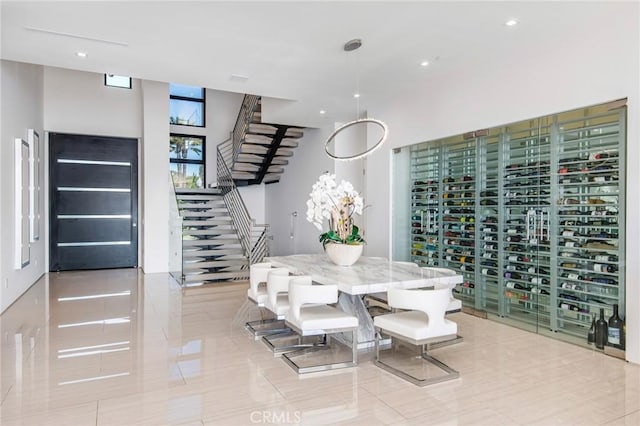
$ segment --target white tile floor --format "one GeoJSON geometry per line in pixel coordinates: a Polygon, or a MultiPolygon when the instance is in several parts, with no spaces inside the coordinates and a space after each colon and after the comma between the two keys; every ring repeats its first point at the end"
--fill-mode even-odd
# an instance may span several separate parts
{"type": "MultiPolygon", "coordinates": [[[[461,373],[458,380],[421,389],[373,366],[371,353],[364,353],[357,368],[299,378],[280,358],[274,358],[262,342],[254,341],[241,326],[248,318],[236,317],[245,300],[246,284],[195,289],[184,292],[165,274],[144,275],[134,270],[59,273],[44,277],[0,317],[1,336],[0,425],[165,425],[337,424],[372,425],[444,424],[517,425],[521,424],[640,425],[640,367],[596,352],[464,314],[452,315],[466,341],[432,352],[461,373]],[[96,298],[70,299],[85,296],[101,296],[96,298]]],[[[257,318],[258,311],[251,310],[251,319],[257,318]]]]}

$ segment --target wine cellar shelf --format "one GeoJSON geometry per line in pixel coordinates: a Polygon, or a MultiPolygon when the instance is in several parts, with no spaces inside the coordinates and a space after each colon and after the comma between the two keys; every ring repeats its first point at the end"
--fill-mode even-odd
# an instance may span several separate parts
{"type": "Polygon", "coordinates": [[[416,145],[410,147],[411,211],[410,259],[421,266],[439,266],[453,269],[464,275],[464,282],[455,289],[464,305],[540,331],[547,330],[561,338],[574,341],[586,338],[593,317],[603,307],[607,317],[613,313],[613,304],[618,304],[623,315],[625,290],[624,247],[626,109],[602,105],[416,145]]]}

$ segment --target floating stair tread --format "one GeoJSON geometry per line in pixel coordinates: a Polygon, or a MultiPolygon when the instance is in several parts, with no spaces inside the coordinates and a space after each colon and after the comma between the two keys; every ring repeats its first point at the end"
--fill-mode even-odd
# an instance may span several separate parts
{"type": "Polygon", "coordinates": [[[288,165],[289,160],[282,158],[278,157],[274,157],[271,163],[273,165],[288,165]]]}
{"type": "Polygon", "coordinates": [[[240,152],[242,153],[251,154],[266,155],[269,151],[269,147],[265,145],[260,145],[248,143],[244,142],[241,146],[240,144],[240,152]]]}
{"type": "Polygon", "coordinates": [[[177,199],[181,201],[201,201],[203,202],[208,201],[212,201],[221,200],[223,196],[219,195],[214,195],[206,196],[208,195],[186,194],[177,194],[177,199]]]}
{"type": "Polygon", "coordinates": [[[260,123],[250,123],[248,127],[248,129],[247,133],[260,134],[275,134],[277,130],[277,127],[266,124],[260,123]]]}
{"type": "Polygon", "coordinates": [[[240,152],[243,153],[265,155],[268,153],[268,147],[267,147],[260,145],[245,143],[243,143],[240,147],[240,152]]]}
{"type": "Polygon", "coordinates": [[[186,229],[183,231],[183,235],[196,236],[206,236],[220,234],[220,230],[216,229],[217,228],[214,228],[210,229],[186,229]]]}
{"type": "Polygon", "coordinates": [[[276,173],[282,173],[284,172],[284,168],[276,165],[271,165],[267,170],[267,174],[276,173]]]}
{"type": "Polygon", "coordinates": [[[293,150],[286,148],[278,148],[278,150],[276,152],[276,156],[285,157],[289,157],[293,156],[293,150]]]}
{"type": "Polygon", "coordinates": [[[226,208],[226,204],[225,204],[223,199],[216,200],[203,200],[200,202],[192,202],[197,200],[190,200],[190,202],[182,202],[178,204],[178,207],[182,209],[195,208],[226,208]]]}
{"type": "Polygon", "coordinates": [[[249,163],[237,162],[236,162],[233,167],[232,172],[235,171],[257,172],[261,169],[261,167],[257,165],[249,163]]]}
{"type": "Polygon", "coordinates": [[[247,133],[249,134],[245,134],[244,141],[246,143],[248,143],[264,145],[270,145],[273,141],[273,137],[264,135],[247,133]]]}
{"type": "Polygon", "coordinates": [[[280,173],[267,173],[264,177],[265,184],[267,182],[269,182],[279,181],[282,175],[281,173],[280,173]]]}
{"type": "Polygon", "coordinates": [[[303,136],[304,134],[301,128],[288,128],[285,134],[286,137],[294,137],[299,138],[303,136]]]}
{"type": "Polygon", "coordinates": [[[260,164],[265,161],[265,157],[261,155],[253,154],[248,154],[240,153],[237,158],[237,162],[248,163],[253,163],[260,164]]]}
{"type": "Polygon", "coordinates": [[[188,227],[214,227],[219,230],[224,229],[228,229],[228,226],[225,227],[224,225],[231,225],[232,223],[231,219],[227,216],[228,217],[216,217],[215,219],[201,220],[183,220],[183,226],[188,227]]]}
{"type": "Polygon", "coordinates": [[[293,148],[298,147],[299,143],[297,140],[289,138],[285,138],[281,140],[280,147],[289,147],[293,148]]]}
{"type": "Polygon", "coordinates": [[[241,242],[237,239],[183,239],[183,247],[189,247],[212,246],[219,246],[223,245],[227,248],[241,248],[240,243],[241,242]]]}
{"type": "Polygon", "coordinates": [[[232,175],[233,179],[245,179],[250,180],[248,179],[253,179],[257,176],[256,175],[255,173],[245,172],[232,172],[232,175]]]}
{"type": "Polygon", "coordinates": [[[188,216],[192,217],[198,215],[196,214],[201,214],[201,216],[210,216],[212,215],[217,217],[220,216],[225,216],[230,217],[227,208],[210,208],[204,207],[202,208],[195,208],[181,209],[181,216],[185,217],[188,216]]]}
{"type": "Polygon", "coordinates": [[[210,195],[214,196],[220,194],[220,190],[216,188],[176,188],[175,192],[178,195],[190,195],[197,194],[210,195]]]}
{"type": "Polygon", "coordinates": [[[198,250],[183,250],[183,258],[187,258],[217,256],[237,254],[242,254],[243,252],[241,248],[227,249],[222,248],[220,249],[198,250]]]}
{"type": "Polygon", "coordinates": [[[188,262],[183,265],[183,271],[189,271],[220,267],[223,268],[238,266],[240,267],[249,265],[247,259],[237,259],[235,260],[216,260],[210,261],[192,262],[188,262]]]}
{"type": "Polygon", "coordinates": [[[249,271],[246,270],[242,271],[231,271],[211,273],[194,274],[186,275],[184,280],[189,283],[198,281],[209,280],[218,280],[234,278],[244,278],[249,276],[249,271]]]}

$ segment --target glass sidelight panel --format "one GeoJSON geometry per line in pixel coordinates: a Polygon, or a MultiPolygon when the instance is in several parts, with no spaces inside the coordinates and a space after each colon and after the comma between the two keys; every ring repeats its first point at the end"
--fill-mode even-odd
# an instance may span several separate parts
{"type": "Polygon", "coordinates": [[[440,175],[441,151],[439,142],[424,144],[420,144],[411,148],[411,238],[410,260],[421,266],[440,266],[441,243],[439,239],[440,219],[439,207],[440,201],[440,175]]]}
{"type": "Polygon", "coordinates": [[[479,177],[478,192],[479,201],[476,212],[478,220],[478,229],[479,235],[477,248],[480,267],[478,284],[479,288],[479,299],[477,308],[496,315],[501,314],[500,303],[502,299],[502,274],[500,250],[503,245],[501,239],[503,231],[500,221],[500,206],[502,202],[501,191],[502,174],[500,172],[500,146],[502,137],[500,128],[485,131],[480,144],[478,164],[478,173],[479,177]]]}

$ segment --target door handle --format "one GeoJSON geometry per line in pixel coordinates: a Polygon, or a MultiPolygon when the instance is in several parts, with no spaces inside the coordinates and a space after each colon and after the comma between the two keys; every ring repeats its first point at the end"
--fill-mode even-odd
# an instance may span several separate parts
{"type": "Polygon", "coordinates": [[[132,227],[136,228],[137,227],[137,223],[135,222],[133,222],[132,225],[132,227]]]}

